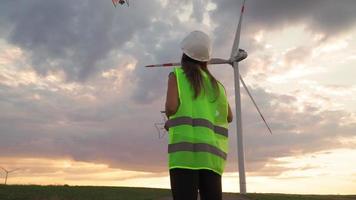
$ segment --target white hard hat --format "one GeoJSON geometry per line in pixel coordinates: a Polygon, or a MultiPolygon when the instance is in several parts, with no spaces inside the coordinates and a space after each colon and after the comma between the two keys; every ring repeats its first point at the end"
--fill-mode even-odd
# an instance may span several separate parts
{"type": "Polygon", "coordinates": [[[210,60],[211,52],[212,48],[210,39],[208,35],[201,31],[193,31],[185,37],[181,43],[181,48],[184,54],[195,60],[205,62],[210,60]]]}

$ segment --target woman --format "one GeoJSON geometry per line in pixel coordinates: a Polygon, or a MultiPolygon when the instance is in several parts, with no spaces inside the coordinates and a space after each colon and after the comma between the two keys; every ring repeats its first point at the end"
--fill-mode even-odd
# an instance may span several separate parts
{"type": "Polygon", "coordinates": [[[217,81],[207,68],[207,63],[210,59],[211,51],[211,44],[209,36],[200,31],[193,31],[182,41],[181,46],[183,53],[181,61],[182,67],[176,68],[169,75],[166,103],[166,114],[169,119],[166,124],[166,128],[169,129],[169,147],[168,145],[170,177],[172,192],[174,200],[197,200],[198,190],[202,200],[222,200],[222,195],[221,176],[224,169],[228,148],[228,123],[232,121],[232,113],[226,97],[225,89],[221,83],[217,81]]]}

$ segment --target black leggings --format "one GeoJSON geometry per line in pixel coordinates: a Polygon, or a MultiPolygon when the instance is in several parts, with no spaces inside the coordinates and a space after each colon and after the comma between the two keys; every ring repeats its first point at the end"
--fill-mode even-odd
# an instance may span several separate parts
{"type": "Polygon", "coordinates": [[[173,198],[175,200],[197,200],[198,190],[200,195],[201,200],[222,200],[222,193],[221,176],[218,174],[210,170],[201,170],[179,169],[170,169],[170,179],[173,198]]]}

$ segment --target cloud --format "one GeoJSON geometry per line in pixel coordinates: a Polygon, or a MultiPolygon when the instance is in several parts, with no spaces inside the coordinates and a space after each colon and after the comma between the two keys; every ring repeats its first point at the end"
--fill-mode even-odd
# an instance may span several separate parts
{"type": "MultiPolygon", "coordinates": [[[[352,121],[352,116],[347,111],[341,110],[330,110],[326,107],[316,105],[311,102],[301,100],[298,95],[286,94],[280,94],[268,92],[261,88],[255,87],[250,87],[251,92],[270,126],[274,135],[269,135],[267,130],[257,113],[248,96],[244,94],[242,100],[244,138],[245,144],[246,165],[248,171],[253,172],[264,171],[265,165],[273,161],[274,158],[296,155],[301,155],[321,151],[326,149],[343,148],[345,144],[338,139],[353,137],[356,123],[344,124],[344,121],[352,121]]],[[[232,163],[237,162],[235,152],[235,137],[233,133],[229,144],[232,146],[230,158],[232,163]]],[[[285,169],[277,167],[278,168],[268,168],[268,170],[272,170],[274,174],[282,173],[285,169]]]]}
{"type": "Polygon", "coordinates": [[[292,66],[298,64],[304,63],[311,55],[311,51],[310,47],[301,46],[291,50],[287,51],[284,58],[287,66],[292,66]]]}
{"type": "Polygon", "coordinates": [[[204,15],[206,8],[206,2],[204,2],[201,0],[195,0],[191,3],[193,3],[193,11],[191,16],[192,18],[197,20],[200,23],[202,23],[204,16],[204,15]]]}
{"type": "Polygon", "coordinates": [[[50,184],[61,182],[65,180],[67,184],[84,185],[100,183],[114,185],[119,182],[124,183],[128,180],[139,178],[145,178],[156,177],[160,174],[122,170],[110,168],[106,165],[87,162],[78,162],[65,158],[58,158],[55,160],[48,158],[17,157],[17,158],[2,157],[0,164],[8,170],[18,169],[15,172],[11,173],[10,178],[11,182],[23,183],[50,184]]]}
{"type": "Polygon", "coordinates": [[[8,24],[11,28],[11,32],[6,37],[12,44],[16,45],[30,53],[34,69],[39,73],[45,75],[48,71],[56,69],[63,69],[66,73],[68,80],[82,81],[96,73],[111,67],[112,66],[101,66],[100,62],[105,61],[109,53],[115,49],[119,49],[136,34],[143,33],[145,29],[150,25],[150,21],[160,6],[155,0],[146,5],[142,4],[136,4],[131,7],[132,13],[127,9],[114,9],[110,3],[102,1],[98,2],[93,1],[89,2],[85,1],[55,1],[51,2],[47,1],[32,0],[25,3],[21,3],[9,1],[4,3],[1,9],[1,12],[4,18],[3,23],[8,24]]]}
{"type": "MultiPolygon", "coordinates": [[[[74,87],[70,90],[65,89],[68,83],[61,80],[52,85],[45,77],[36,76],[36,81],[19,85],[0,85],[0,105],[4,114],[0,116],[0,126],[2,137],[0,143],[2,155],[11,156],[48,157],[59,157],[68,156],[78,161],[99,162],[104,162],[118,168],[134,169],[157,171],[164,168],[164,164],[158,166],[155,162],[144,168],[141,167],[153,159],[149,155],[146,159],[136,159],[143,152],[155,156],[156,161],[164,163],[166,150],[164,141],[157,141],[158,135],[153,125],[153,121],[147,119],[159,119],[159,112],[154,110],[159,106],[146,105],[137,107],[131,104],[129,96],[119,94],[116,90],[120,90],[125,94],[129,94],[129,90],[125,91],[129,85],[122,85],[117,88],[112,88],[111,77],[98,77],[85,84],[74,87]],[[138,122],[143,126],[134,126],[138,122]],[[143,108],[146,113],[141,113],[143,108]]],[[[122,73],[124,78],[129,78],[132,71],[124,71],[120,67],[115,73],[111,70],[107,71],[115,74],[122,73]]],[[[15,77],[14,73],[7,73],[15,77]]]]}
{"type": "MultiPolygon", "coordinates": [[[[134,2],[128,7],[113,9],[110,1],[91,2],[83,1],[45,1],[31,0],[20,4],[13,1],[5,1],[0,8],[0,25],[6,29],[0,30],[1,38],[11,46],[13,51],[2,51],[8,47],[2,43],[0,62],[0,128],[1,132],[0,151],[1,156],[24,157],[59,158],[68,157],[76,161],[104,163],[113,168],[151,172],[167,171],[167,138],[160,140],[152,123],[161,121],[159,111],[163,109],[168,72],[172,69],[144,69],[143,65],[180,60],[181,53],[179,47],[180,40],[193,29],[206,30],[214,39],[214,55],[227,55],[231,48],[231,43],[235,30],[239,7],[236,1],[208,1],[216,4],[216,9],[209,8],[200,1],[171,1],[164,5],[158,1],[134,2]],[[204,24],[205,17],[210,17],[211,24],[204,24]]],[[[250,89],[273,131],[274,135],[266,135],[267,131],[247,96],[243,93],[243,119],[247,167],[250,172],[277,175],[288,169],[283,167],[265,168],[275,158],[312,152],[339,147],[344,144],[337,139],[351,137],[356,127],[355,118],[350,112],[335,106],[335,96],[325,92],[333,88],[307,82],[297,84],[298,89],[281,93],[264,86],[270,71],[283,76],[297,65],[309,61],[313,55],[313,50],[306,44],[293,47],[282,52],[265,51],[265,37],[259,42],[255,39],[260,30],[278,30],[301,23],[310,31],[331,36],[352,29],[355,16],[350,10],[355,7],[353,1],[338,2],[334,1],[260,1],[248,0],[247,4],[243,35],[242,46],[249,46],[252,59],[246,60],[241,72],[251,84],[250,89]],[[276,57],[286,63],[278,71],[275,67],[276,57]],[[334,14],[341,13],[343,20],[334,14]]],[[[236,144],[235,128],[233,123],[230,128],[230,149],[228,171],[235,171],[236,153],[236,144]]],[[[229,95],[233,94],[232,71],[215,69],[216,73],[225,84],[229,95]]],[[[347,86],[343,89],[337,86],[339,94],[352,96],[347,86]]]]}
{"type": "MultiPolygon", "coordinates": [[[[328,36],[332,36],[352,29],[355,22],[356,15],[353,11],[353,9],[356,5],[355,1],[349,0],[338,2],[331,0],[318,0],[312,1],[304,0],[300,1],[286,0],[268,0],[264,1],[250,0],[246,2],[244,22],[244,30],[247,29],[247,33],[252,33],[248,30],[268,29],[267,30],[283,28],[292,24],[297,24],[302,23],[308,26],[308,29],[314,32],[321,32],[328,36]]],[[[239,6],[235,1],[225,0],[223,1],[212,1],[217,5],[217,9],[211,12],[212,18],[219,26],[216,30],[228,30],[224,27],[230,27],[230,25],[235,25],[231,27],[236,27],[236,23],[238,15],[239,6]]]]}

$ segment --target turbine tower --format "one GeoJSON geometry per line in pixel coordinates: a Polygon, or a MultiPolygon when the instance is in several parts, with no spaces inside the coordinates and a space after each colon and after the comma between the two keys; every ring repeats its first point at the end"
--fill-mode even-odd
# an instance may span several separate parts
{"type": "MultiPolygon", "coordinates": [[[[269,132],[272,134],[272,132],[268,124],[262,114],[245,83],[239,72],[239,68],[238,63],[246,58],[247,58],[247,52],[241,49],[239,49],[239,45],[242,20],[245,8],[245,0],[243,0],[238,24],[230,56],[229,60],[218,58],[212,58],[208,63],[209,65],[214,64],[228,64],[232,66],[234,71],[235,102],[236,119],[237,135],[237,145],[238,163],[240,190],[241,195],[246,193],[246,187],[245,164],[244,151],[243,138],[243,134],[241,114],[241,107],[240,84],[240,79],[242,84],[253,103],[266,126],[269,132]]],[[[170,63],[151,65],[145,66],[150,68],[153,67],[163,67],[180,66],[182,63],[176,62],[174,63],[170,63]]]]}
{"type": "Polygon", "coordinates": [[[8,174],[13,172],[20,169],[17,169],[19,168],[12,170],[9,171],[2,167],[0,167],[1,169],[5,171],[6,174],[5,179],[5,183],[4,183],[6,186],[7,182],[8,174]]]}

